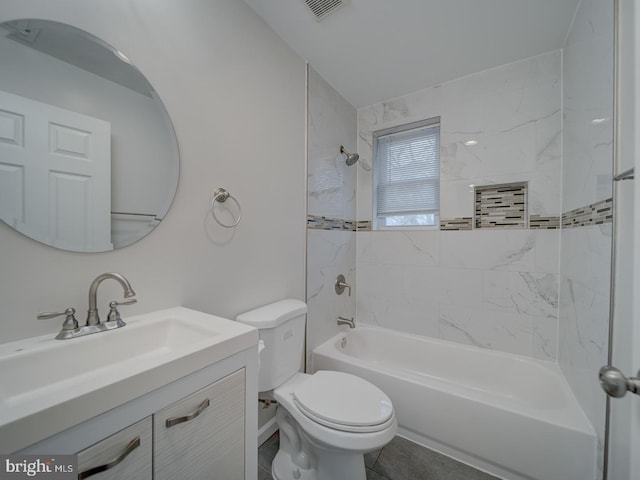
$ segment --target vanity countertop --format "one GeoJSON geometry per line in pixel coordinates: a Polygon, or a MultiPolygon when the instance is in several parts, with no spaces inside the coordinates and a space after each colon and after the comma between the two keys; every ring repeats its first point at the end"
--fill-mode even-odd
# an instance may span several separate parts
{"type": "Polygon", "coordinates": [[[10,453],[16,451],[123,404],[246,349],[258,346],[258,330],[241,323],[182,307],[177,307],[125,318],[127,325],[123,328],[67,340],[55,340],[53,335],[32,338],[0,345],[0,453],[10,453]]]}

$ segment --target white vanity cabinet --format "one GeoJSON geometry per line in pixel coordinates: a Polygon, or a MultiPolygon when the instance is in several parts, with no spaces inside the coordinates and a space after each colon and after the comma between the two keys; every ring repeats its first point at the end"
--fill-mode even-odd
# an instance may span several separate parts
{"type": "Polygon", "coordinates": [[[171,404],[136,423],[102,440],[78,453],[78,465],[79,479],[106,480],[130,479],[141,480],[194,480],[216,478],[227,480],[243,480],[245,472],[245,369],[240,369],[186,397],[171,404]]]}
{"type": "Polygon", "coordinates": [[[17,452],[25,454],[78,454],[79,473],[109,463],[122,456],[122,460],[114,467],[85,477],[91,480],[115,479],[120,480],[255,480],[257,473],[257,362],[257,344],[222,360],[165,385],[142,396],[80,423],[17,452]],[[134,448],[130,447],[130,442],[140,437],[140,445],[134,448]],[[131,452],[123,456],[128,446],[131,452]]]}
{"type": "Polygon", "coordinates": [[[197,479],[219,478],[226,480],[244,480],[244,434],[245,426],[244,417],[245,379],[244,370],[240,370],[157,412],[153,417],[154,431],[154,480],[197,479]]]}
{"type": "Polygon", "coordinates": [[[152,480],[152,417],[150,416],[114,434],[83,450],[78,453],[78,478],[82,480],[90,478],[94,480],[116,480],[121,479],[152,480]]]}

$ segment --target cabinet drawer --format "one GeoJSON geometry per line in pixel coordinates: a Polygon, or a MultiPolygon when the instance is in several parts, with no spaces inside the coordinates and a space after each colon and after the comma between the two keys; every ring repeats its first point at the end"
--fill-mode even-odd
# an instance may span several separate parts
{"type": "Polygon", "coordinates": [[[87,478],[93,480],[116,480],[120,479],[135,480],[151,480],[152,476],[152,417],[150,416],[138,422],[85,449],[78,453],[78,478],[87,478]]]}
{"type": "Polygon", "coordinates": [[[240,480],[244,479],[245,383],[245,369],[241,369],[154,414],[154,479],[159,480],[196,480],[203,479],[240,480]]]}

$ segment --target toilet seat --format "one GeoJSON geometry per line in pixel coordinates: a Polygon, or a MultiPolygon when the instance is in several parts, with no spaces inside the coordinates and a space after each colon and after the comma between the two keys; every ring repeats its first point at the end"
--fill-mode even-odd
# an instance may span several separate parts
{"type": "Polygon", "coordinates": [[[293,389],[292,394],[293,401],[300,412],[313,421],[330,428],[346,432],[360,433],[375,432],[388,428],[395,420],[391,401],[382,391],[372,384],[356,376],[342,372],[328,371],[318,371],[293,389]]]}

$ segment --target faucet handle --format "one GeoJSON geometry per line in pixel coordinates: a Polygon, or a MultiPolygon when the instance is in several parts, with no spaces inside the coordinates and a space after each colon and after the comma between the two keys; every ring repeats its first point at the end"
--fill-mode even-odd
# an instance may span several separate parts
{"type": "Polygon", "coordinates": [[[62,312],[48,312],[42,313],[37,315],[37,319],[40,320],[50,319],[64,315],[66,315],[62,328],[63,331],[74,330],[78,328],[78,323],[75,317],[76,309],[71,307],[62,312]]]}
{"type": "Polygon", "coordinates": [[[113,306],[128,305],[129,305],[137,303],[137,299],[133,298],[135,299],[133,299],[126,301],[119,302],[113,301],[109,303],[110,308],[113,303],[115,305],[113,306]]]}
{"type": "Polygon", "coordinates": [[[117,310],[117,306],[124,305],[129,305],[137,303],[137,299],[132,299],[132,300],[120,302],[112,301],[109,304],[110,311],[107,316],[107,322],[115,322],[119,324],[119,326],[124,326],[125,324],[121,317],[119,311],[117,310]]]}
{"type": "Polygon", "coordinates": [[[335,287],[335,292],[339,295],[341,295],[344,291],[346,287],[348,290],[348,296],[351,296],[351,285],[348,283],[346,283],[346,279],[343,274],[339,274],[336,280],[335,287]]]}

